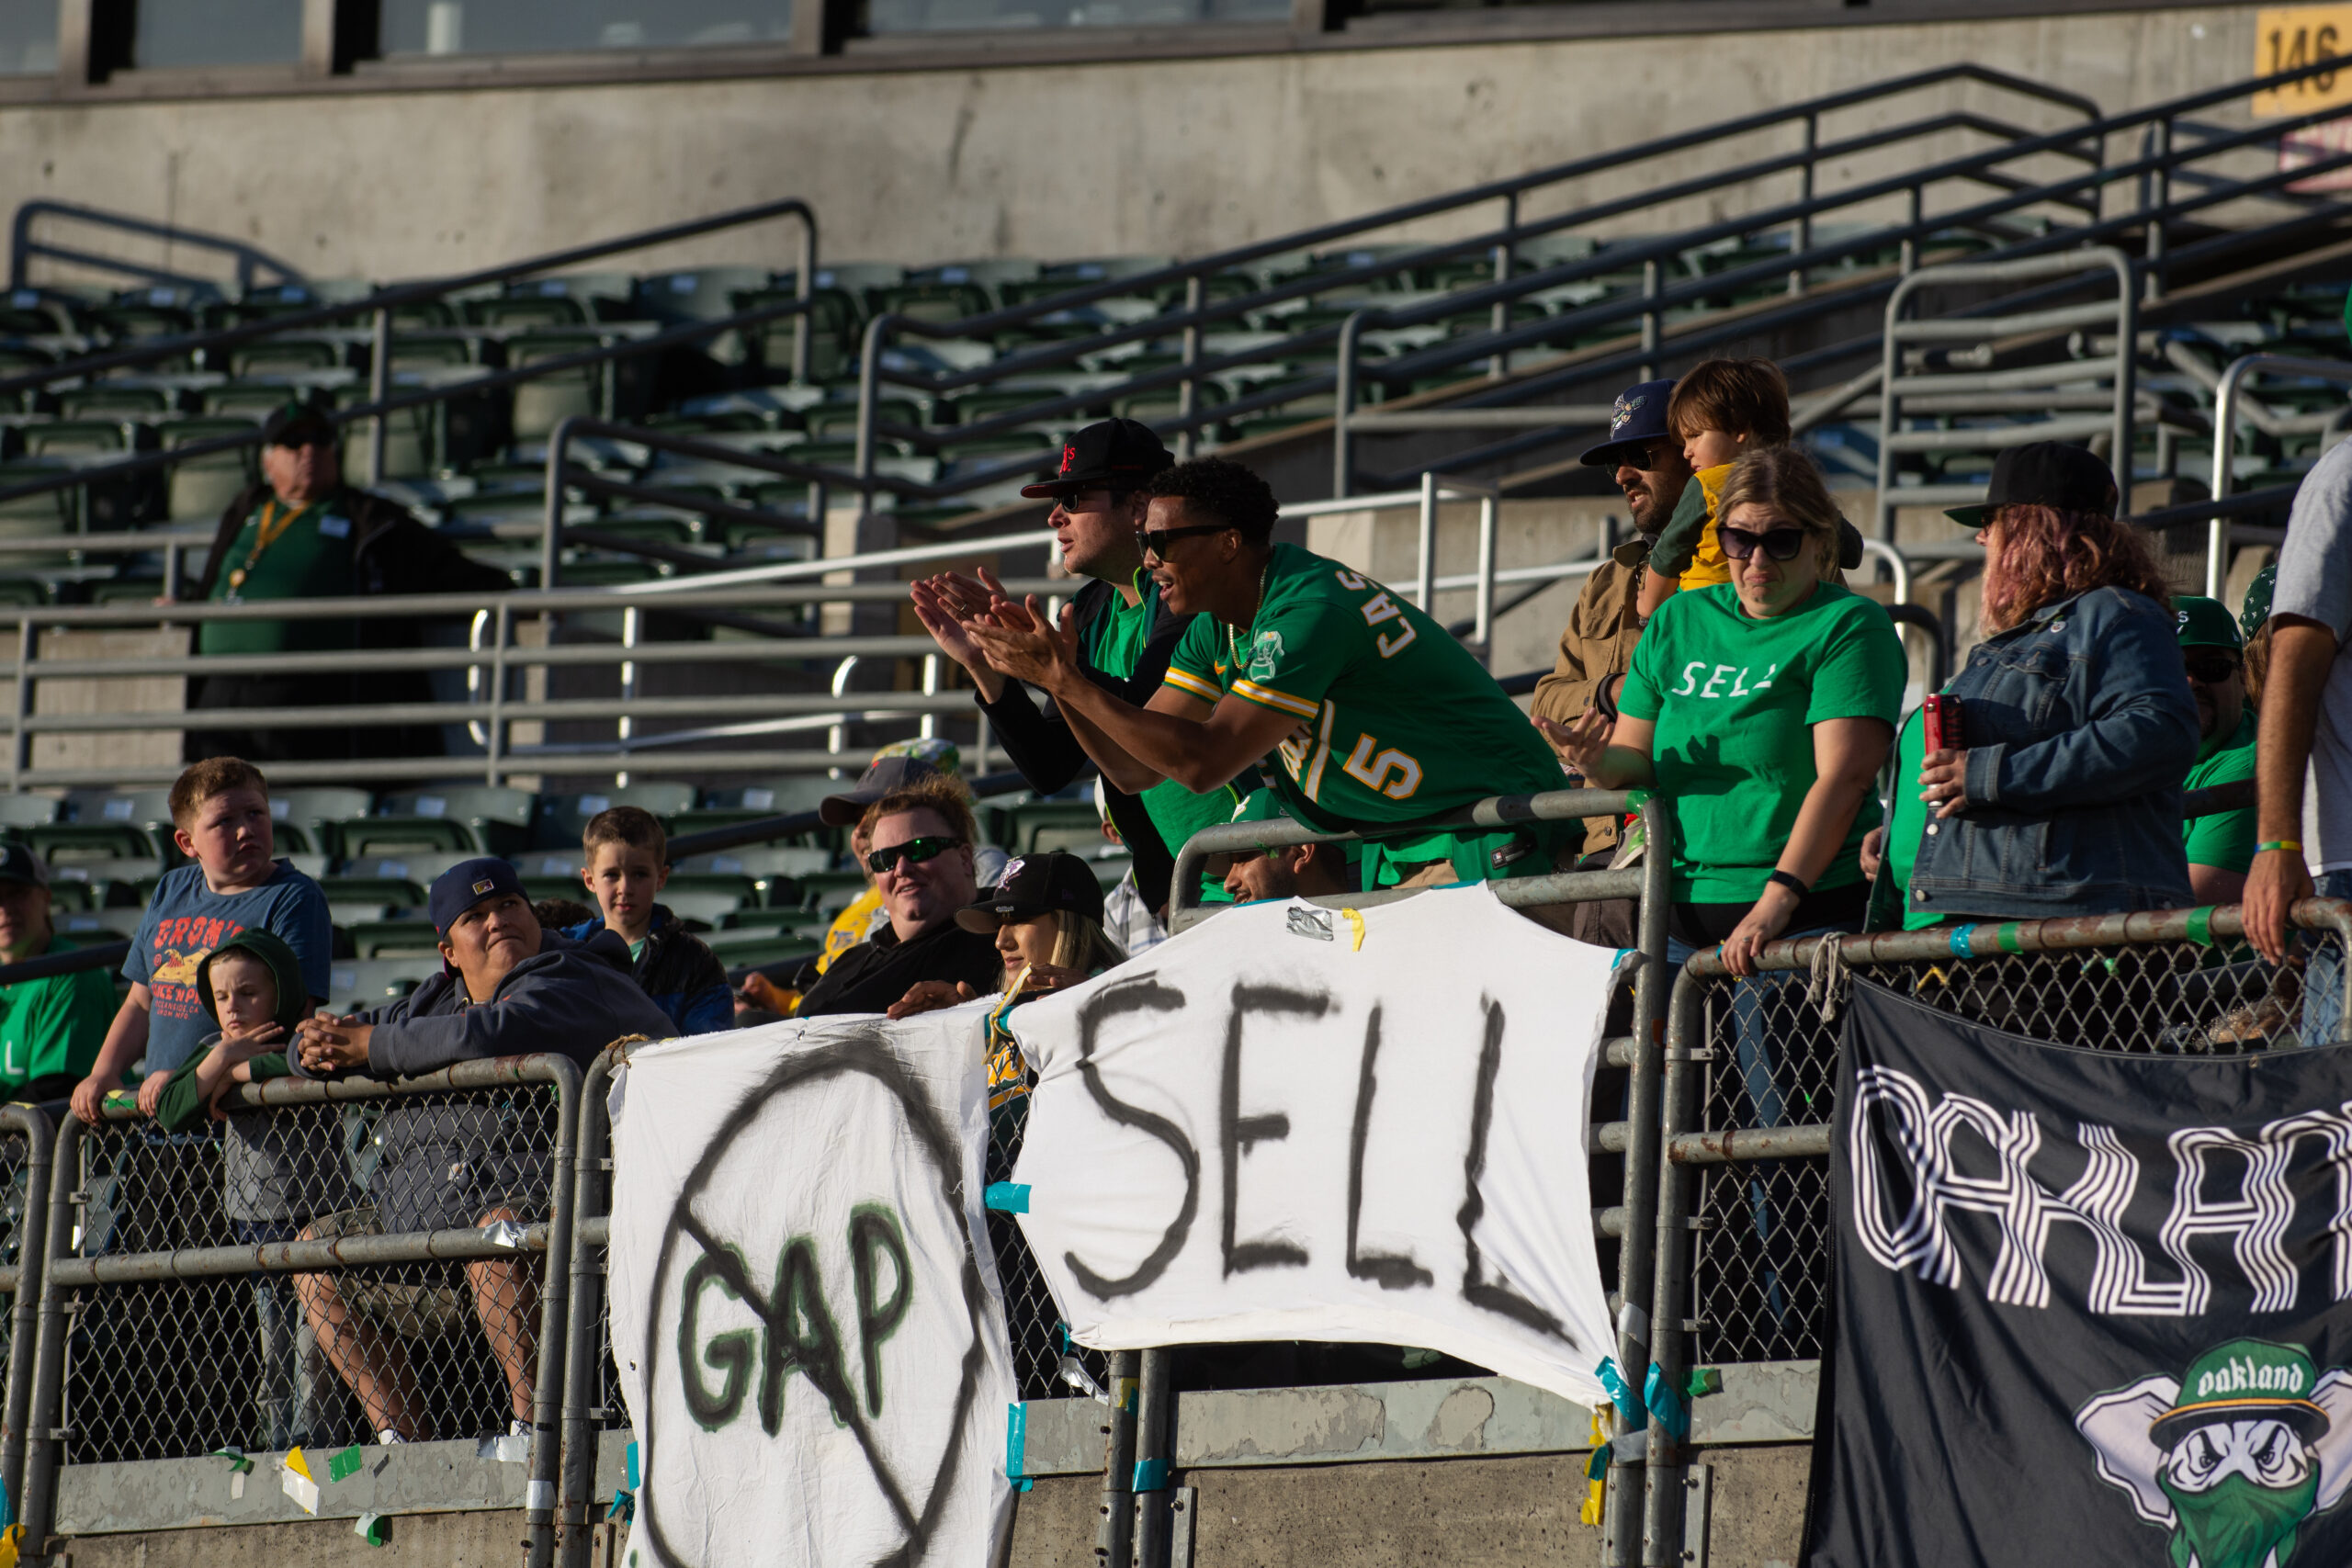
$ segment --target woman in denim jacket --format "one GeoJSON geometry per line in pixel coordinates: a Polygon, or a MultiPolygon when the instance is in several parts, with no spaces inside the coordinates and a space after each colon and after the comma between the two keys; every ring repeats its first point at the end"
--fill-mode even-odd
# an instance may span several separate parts
{"type": "Polygon", "coordinates": [[[2046,442],[2006,450],[1996,466],[1987,505],[1951,512],[1957,521],[1979,523],[1985,553],[1983,624],[1989,633],[1944,690],[1961,703],[1962,748],[1930,753],[1917,778],[1928,811],[1904,895],[1908,913],[2017,920],[2193,905],[2181,836],[2183,778],[2200,747],[2199,716],[2185,676],[2165,584],[2140,535],[2114,517],[2117,489],[2106,465],[2085,449],[2046,442]]]}

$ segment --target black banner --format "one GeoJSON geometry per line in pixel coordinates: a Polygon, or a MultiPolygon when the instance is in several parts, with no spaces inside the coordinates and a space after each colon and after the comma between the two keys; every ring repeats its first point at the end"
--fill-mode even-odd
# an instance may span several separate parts
{"type": "Polygon", "coordinates": [[[2028,1040],[1963,1021],[1857,979],[1845,1024],[1831,1188],[1836,1238],[1836,1339],[1816,1455],[1808,1568],[2341,1568],[2352,1556],[2352,1047],[2290,1049],[2233,1058],[2130,1055],[2028,1040]]]}

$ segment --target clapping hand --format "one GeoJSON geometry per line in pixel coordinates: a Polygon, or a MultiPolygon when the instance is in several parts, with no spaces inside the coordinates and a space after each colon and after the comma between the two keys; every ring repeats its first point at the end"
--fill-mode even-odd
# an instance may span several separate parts
{"type": "Polygon", "coordinates": [[[992,598],[985,614],[962,620],[962,631],[978,646],[989,665],[1001,674],[1040,687],[1048,687],[1057,669],[1075,670],[1080,666],[1076,606],[1065,605],[1059,626],[1055,625],[1034,594],[1018,605],[1000,592],[992,598]]]}

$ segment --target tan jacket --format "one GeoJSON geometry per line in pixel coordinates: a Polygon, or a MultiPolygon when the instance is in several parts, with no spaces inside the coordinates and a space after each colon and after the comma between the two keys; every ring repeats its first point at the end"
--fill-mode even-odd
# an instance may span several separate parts
{"type": "MultiPolygon", "coordinates": [[[[1601,679],[1626,672],[1641,633],[1636,615],[1641,574],[1647,561],[1648,545],[1638,537],[1618,546],[1610,561],[1590,573],[1563,633],[1554,671],[1540,681],[1532,695],[1532,713],[1565,725],[1575,722],[1591,705],[1595,688],[1601,679]]],[[[1587,818],[1586,852],[1612,848],[1618,841],[1618,825],[1614,817],[1587,818]]]]}

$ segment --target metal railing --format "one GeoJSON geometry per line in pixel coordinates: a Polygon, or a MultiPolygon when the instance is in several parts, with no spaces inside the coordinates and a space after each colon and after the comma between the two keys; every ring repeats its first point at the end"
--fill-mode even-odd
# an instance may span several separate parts
{"type": "MultiPolygon", "coordinates": [[[[2351,904],[2312,898],[2294,907],[2293,923],[2318,942],[2306,964],[2275,967],[2254,957],[2234,907],[1972,925],[1772,942],[1758,955],[1757,979],[1733,979],[1711,948],[1682,965],[1668,1010],[1665,1054],[1663,1164],[1657,1190],[1653,1354],[1669,1387],[1680,1387],[1691,1365],[1816,1359],[1826,1355],[1830,1233],[1826,1169],[1835,1128],[1838,1040],[1834,1019],[1841,970],[1957,1016],[2034,1038],[2126,1053],[2236,1055],[2304,1041],[2302,1018],[2332,964],[2338,1032],[2352,1022],[2351,904]]],[[[1685,1447],[1660,1419],[1650,1425],[1647,1507],[1652,1564],[1672,1563],[1657,1543],[1680,1540],[1685,1447]]]]}
{"type": "MultiPolygon", "coordinates": [[[[2256,353],[2236,358],[2223,370],[2214,391],[2214,440],[2211,495],[2216,502],[2230,499],[2233,486],[2239,420],[2251,400],[2245,384],[2256,376],[2295,377],[2352,387],[2352,363],[2256,353]]],[[[2222,597],[2230,569],[2231,513],[2217,510],[2210,519],[2204,593],[2218,600],[2222,597]]]]}
{"type": "Polygon", "coordinates": [[[543,1055],[469,1062],[401,1081],[282,1079],[235,1089],[223,1103],[233,1118],[221,1133],[164,1134],[130,1107],[109,1106],[99,1128],[68,1118],[53,1145],[21,1515],[36,1544],[51,1533],[59,1470],[63,1464],[371,1442],[381,1422],[414,1439],[438,1430],[503,1435],[528,1389],[526,1561],[536,1568],[551,1563],[572,1233],[571,1182],[580,1070],[568,1057],[543,1055]],[[358,1383],[345,1364],[367,1366],[376,1398],[355,1404],[358,1383]],[[410,1342],[447,1352],[410,1356],[410,1342]],[[443,1172],[454,1154],[465,1177],[443,1172]]]}

